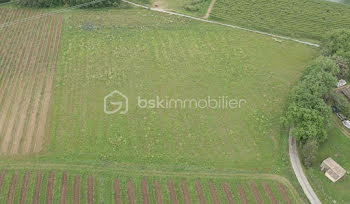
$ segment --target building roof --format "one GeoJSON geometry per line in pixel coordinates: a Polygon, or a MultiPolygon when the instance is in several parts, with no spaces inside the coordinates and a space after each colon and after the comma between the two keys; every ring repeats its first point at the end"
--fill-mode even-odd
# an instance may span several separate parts
{"type": "Polygon", "coordinates": [[[335,182],[341,178],[346,174],[346,170],[343,168],[336,162],[331,158],[330,157],[328,158],[321,163],[329,168],[325,173],[326,176],[333,182],[335,182]]]}
{"type": "Polygon", "coordinates": [[[349,101],[350,99],[350,86],[346,86],[348,87],[343,87],[345,88],[341,89],[341,91],[348,99],[349,101]]]}

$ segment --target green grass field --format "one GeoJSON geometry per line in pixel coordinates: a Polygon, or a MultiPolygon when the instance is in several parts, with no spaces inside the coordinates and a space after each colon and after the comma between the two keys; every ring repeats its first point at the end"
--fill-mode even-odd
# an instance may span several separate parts
{"type": "Polygon", "coordinates": [[[273,1],[267,0],[255,1],[251,0],[243,1],[236,0],[232,1],[228,0],[218,0],[215,4],[214,8],[211,14],[211,19],[219,20],[244,27],[272,33],[302,38],[314,39],[319,40],[325,32],[337,29],[346,28],[350,28],[350,23],[348,19],[350,18],[350,6],[331,2],[316,0],[297,0],[293,1],[285,0],[279,0],[273,1]]]}

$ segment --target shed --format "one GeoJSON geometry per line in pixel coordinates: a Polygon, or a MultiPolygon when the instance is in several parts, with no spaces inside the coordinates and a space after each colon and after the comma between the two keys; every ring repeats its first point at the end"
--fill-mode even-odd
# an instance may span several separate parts
{"type": "Polygon", "coordinates": [[[321,167],[321,171],[323,171],[324,172],[326,177],[332,181],[333,183],[337,182],[337,181],[345,176],[346,172],[347,171],[343,168],[336,162],[331,158],[330,157],[323,161],[320,167],[321,167]]]}

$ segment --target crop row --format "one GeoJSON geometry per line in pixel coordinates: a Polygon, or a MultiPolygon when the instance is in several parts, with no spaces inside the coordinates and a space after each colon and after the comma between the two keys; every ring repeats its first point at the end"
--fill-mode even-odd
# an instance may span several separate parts
{"type": "Polygon", "coordinates": [[[236,182],[232,183],[229,179],[219,180],[187,178],[138,177],[137,178],[127,177],[111,176],[103,177],[99,175],[85,174],[78,174],[56,171],[45,172],[25,171],[8,172],[4,171],[0,173],[0,203],[35,203],[88,203],[88,204],[105,202],[110,203],[180,203],[246,203],[293,203],[287,188],[279,182],[267,181],[250,181],[236,182]]]}
{"type": "Polygon", "coordinates": [[[256,1],[250,0],[244,1],[232,0],[234,1],[224,0],[218,0],[216,3],[212,12],[211,17],[245,27],[271,32],[278,34],[290,35],[290,36],[320,39],[324,33],[330,30],[344,28],[350,28],[350,6],[345,6],[327,2],[312,0],[308,1],[304,0],[289,1],[285,0],[272,1],[268,0],[256,1]]]}

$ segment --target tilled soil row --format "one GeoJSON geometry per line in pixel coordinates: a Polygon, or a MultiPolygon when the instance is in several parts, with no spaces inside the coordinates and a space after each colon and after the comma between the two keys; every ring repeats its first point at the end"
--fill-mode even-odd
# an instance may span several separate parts
{"type": "Polygon", "coordinates": [[[196,181],[195,184],[196,189],[198,196],[200,204],[204,204],[206,203],[205,200],[202,189],[201,185],[199,181],[196,181]]]}
{"type": "Polygon", "coordinates": [[[66,172],[64,172],[62,178],[62,183],[60,193],[60,199],[59,203],[61,204],[65,204],[66,202],[67,188],[68,180],[68,176],[66,172]]]}
{"type": "Polygon", "coordinates": [[[264,189],[269,198],[271,204],[277,204],[277,200],[275,196],[274,196],[272,191],[270,187],[267,183],[263,182],[265,183],[263,183],[264,189]]]}
{"type": "Polygon", "coordinates": [[[48,182],[47,188],[46,203],[48,204],[52,204],[53,202],[53,193],[55,174],[53,170],[50,174],[48,182]]]}
{"type": "Polygon", "coordinates": [[[27,171],[24,177],[24,180],[22,186],[21,193],[20,204],[25,204],[27,195],[28,183],[29,183],[30,173],[28,172],[27,171]]]}
{"type": "Polygon", "coordinates": [[[279,190],[282,195],[285,202],[289,204],[290,204],[292,203],[285,188],[281,183],[277,182],[277,186],[279,190]]]}
{"type": "Polygon", "coordinates": [[[88,204],[93,204],[94,202],[94,189],[93,185],[94,181],[93,182],[93,177],[90,175],[88,178],[88,204]]]}
{"type": "Polygon", "coordinates": [[[258,204],[262,204],[263,202],[262,198],[257,187],[255,183],[251,182],[253,183],[250,183],[250,186],[256,200],[258,204]]]}

